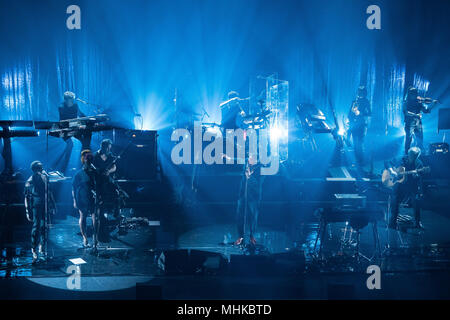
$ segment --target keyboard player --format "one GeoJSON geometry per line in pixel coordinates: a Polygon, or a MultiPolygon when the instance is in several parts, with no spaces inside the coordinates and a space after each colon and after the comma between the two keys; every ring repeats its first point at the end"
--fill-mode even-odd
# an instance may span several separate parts
{"type": "MultiPolygon", "coordinates": [[[[67,90],[64,94],[64,100],[62,104],[58,107],[60,121],[85,117],[85,114],[82,113],[78,106],[75,102],[76,94],[67,90]]],[[[65,172],[70,159],[71,154],[73,147],[73,142],[71,137],[63,137],[64,141],[66,142],[66,146],[65,150],[63,154],[58,162],[62,162],[57,164],[60,168],[62,172],[65,172]]],[[[81,142],[82,146],[82,150],[90,149],[91,140],[92,132],[86,131],[80,134],[73,136],[81,142]]]]}

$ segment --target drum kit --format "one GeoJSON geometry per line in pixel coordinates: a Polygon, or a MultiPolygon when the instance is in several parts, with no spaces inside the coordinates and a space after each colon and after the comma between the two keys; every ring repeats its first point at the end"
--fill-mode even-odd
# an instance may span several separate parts
{"type": "MultiPolygon", "coordinates": [[[[193,133],[194,123],[200,121],[202,129],[202,133],[208,132],[214,136],[220,135],[225,136],[225,130],[230,128],[216,122],[212,122],[204,121],[205,117],[211,118],[205,109],[206,108],[202,108],[202,112],[197,112],[189,110],[178,110],[175,122],[177,128],[184,128],[193,133]]],[[[254,129],[256,130],[266,128],[268,127],[270,117],[272,113],[270,109],[264,109],[263,103],[260,107],[260,112],[250,114],[244,111],[243,108],[239,108],[240,112],[236,112],[236,127],[244,130],[249,129],[254,129]]],[[[224,102],[219,106],[221,109],[226,108],[227,104],[236,102],[235,98],[224,102]]],[[[248,98],[246,99],[239,99],[239,101],[249,100],[248,98]]]]}

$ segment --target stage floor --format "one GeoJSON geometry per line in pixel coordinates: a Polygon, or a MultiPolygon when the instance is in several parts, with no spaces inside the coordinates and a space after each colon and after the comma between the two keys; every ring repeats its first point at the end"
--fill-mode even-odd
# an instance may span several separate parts
{"type": "MultiPolygon", "coordinates": [[[[286,230],[277,230],[269,226],[260,226],[256,238],[261,249],[258,254],[265,255],[284,253],[304,254],[306,266],[302,272],[264,277],[232,276],[226,272],[219,272],[172,276],[164,274],[158,267],[158,258],[163,250],[178,249],[198,250],[220,254],[226,262],[234,255],[251,255],[247,249],[231,245],[236,237],[235,225],[229,224],[193,226],[178,236],[174,244],[158,245],[157,227],[149,227],[150,231],[137,228],[100,246],[98,255],[93,255],[90,249],[83,249],[76,218],[70,217],[53,225],[50,232],[50,253],[52,260],[32,265],[28,239],[6,245],[3,249],[0,270],[2,298],[38,298],[35,291],[20,291],[30,285],[45,287],[46,292],[42,298],[54,298],[57,292],[63,298],[71,299],[83,293],[85,298],[136,298],[136,283],[147,283],[143,286],[159,293],[155,296],[167,299],[188,298],[209,299],[213,298],[276,299],[327,298],[323,290],[312,289],[326,279],[335,279],[329,283],[347,283],[355,285],[367,277],[364,269],[371,264],[380,265],[383,274],[394,278],[389,281],[422,283],[413,294],[401,289],[394,298],[430,298],[428,291],[433,288],[434,278],[448,279],[450,272],[450,236],[448,232],[450,225],[450,217],[430,211],[423,211],[424,232],[413,229],[398,231],[389,230],[380,222],[377,228],[380,239],[382,258],[376,257],[372,230],[370,225],[362,229],[360,241],[360,252],[371,261],[361,258],[359,265],[355,258],[355,235],[348,241],[342,242],[345,223],[330,224],[324,240],[322,255],[318,255],[314,248],[318,223],[301,223],[286,230]],[[81,290],[68,290],[68,268],[73,265],[68,259],[82,258],[86,263],[81,265],[81,290]],[[4,290],[11,287],[15,283],[13,293],[4,290]],[[219,291],[211,290],[215,286],[219,286],[219,291]],[[233,296],[234,289],[240,291],[233,296]]],[[[449,297],[442,293],[432,295],[436,298],[449,297]]],[[[366,295],[366,298],[386,298],[389,296],[376,296],[366,295]]],[[[18,232],[27,236],[28,229],[18,232]]],[[[248,270],[242,274],[248,275],[248,270]]]]}

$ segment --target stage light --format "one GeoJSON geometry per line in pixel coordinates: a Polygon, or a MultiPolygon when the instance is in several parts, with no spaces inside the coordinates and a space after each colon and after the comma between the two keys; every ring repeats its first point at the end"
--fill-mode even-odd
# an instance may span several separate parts
{"type": "Polygon", "coordinates": [[[276,141],[281,140],[287,138],[287,129],[277,126],[272,126],[274,127],[270,128],[270,138],[272,141],[276,141]]]}
{"type": "MultiPolygon", "coordinates": [[[[134,116],[134,123],[135,129],[139,130],[143,130],[144,122],[142,115],[140,113],[136,113],[134,116]]],[[[135,137],[134,134],[133,137],[135,137]]]]}
{"type": "Polygon", "coordinates": [[[220,127],[216,126],[212,127],[208,127],[206,130],[206,132],[208,132],[213,135],[217,136],[217,135],[221,134],[221,132],[220,127]]]}
{"type": "Polygon", "coordinates": [[[272,127],[270,130],[270,135],[271,139],[278,140],[280,139],[282,132],[281,134],[281,129],[277,127],[272,127]]]}

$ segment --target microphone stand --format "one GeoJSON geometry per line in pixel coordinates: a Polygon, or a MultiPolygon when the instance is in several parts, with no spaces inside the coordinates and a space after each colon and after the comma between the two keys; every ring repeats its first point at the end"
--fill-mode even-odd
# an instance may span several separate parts
{"type": "Polygon", "coordinates": [[[202,123],[206,115],[209,119],[210,117],[210,116],[204,107],[205,106],[202,106],[202,110],[203,114],[201,118],[201,121],[202,123]]]}
{"type": "Polygon", "coordinates": [[[75,100],[80,102],[86,105],[89,105],[94,107],[95,108],[96,108],[95,112],[98,114],[102,113],[102,106],[97,104],[91,103],[88,101],[78,98],[75,99],[75,100]]]}
{"type": "Polygon", "coordinates": [[[247,175],[247,170],[251,170],[249,168],[248,159],[247,162],[245,166],[244,174],[245,180],[245,184],[244,203],[245,207],[244,208],[244,224],[243,228],[244,238],[245,240],[245,234],[247,230],[247,215],[248,197],[248,181],[250,177],[250,174],[248,178],[247,175]]]}
{"type": "Polygon", "coordinates": [[[48,250],[49,228],[49,175],[43,169],[42,174],[45,178],[45,181],[44,186],[45,184],[44,201],[44,245],[43,243],[45,261],[48,261],[48,250]]]}

